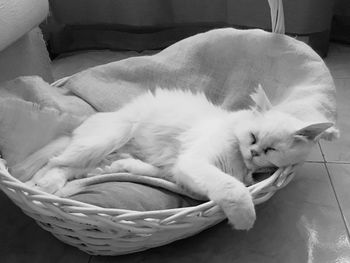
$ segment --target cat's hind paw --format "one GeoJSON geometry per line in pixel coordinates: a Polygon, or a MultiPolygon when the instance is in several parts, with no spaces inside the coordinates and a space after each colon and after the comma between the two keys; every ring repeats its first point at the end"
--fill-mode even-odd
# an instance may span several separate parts
{"type": "Polygon", "coordinates": [[[48,193],[53,194],[63,187],[66,183],[68,179],[67,173],[67,169],[61,168],[56,167],[49,170],[47,172],[44,176],[37,180],[32,180],[27,183],[28,185],[48,193]]]}
{"type": "Polygon", "coordinates": [[[103,168],[105,173],[127,172],[134,174],[150,176],[157,176],[159,172],[159,168],[156,167],[150,164],[144,162],[140,160],[131,158],[127,158],[129,159],[122,159],[115,161],[109,166],[107,166],[103,168]]]}

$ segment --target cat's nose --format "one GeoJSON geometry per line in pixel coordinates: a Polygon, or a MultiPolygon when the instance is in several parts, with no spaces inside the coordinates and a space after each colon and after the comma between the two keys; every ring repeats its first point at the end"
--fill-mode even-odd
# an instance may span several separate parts
{"type": "Polygon", "coordinates": [[[253,150],[250,150],[251,154],[252,157],[256,157],[260,155],[259,154],[256,150],[251,149],[253,150]]]}

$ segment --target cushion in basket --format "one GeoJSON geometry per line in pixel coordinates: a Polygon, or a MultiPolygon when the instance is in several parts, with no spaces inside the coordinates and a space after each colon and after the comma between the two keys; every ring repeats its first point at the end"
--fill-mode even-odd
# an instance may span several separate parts
{"type": "Polygon", "coordinates": [[[102,183],[88,186],[82,191],[69,197],[72,199],[105,208],[115,208],[139,211],[161,210],[191,206],[199,204],[200,202],[185,196],[177,194],[167,190],[140,184],[125,182],[110,182],[106,183],[102,183]]]}

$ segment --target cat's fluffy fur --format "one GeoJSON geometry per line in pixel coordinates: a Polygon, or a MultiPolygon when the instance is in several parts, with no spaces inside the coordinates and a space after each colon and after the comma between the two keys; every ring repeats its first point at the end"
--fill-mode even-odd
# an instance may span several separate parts
{"type": "Polygon", "coordinates": [[[117,112],[97,113],[89,118],[73,132],[71,139],[64,140],[63,151],[58,155],[50,159],[47,165],[33,177],[31,182],[49,192],[55,192],[79,172],[86,172],[100,165],[107,155],[115,152],[128,154],[131,158],[119,159],[104,169],[107,173],[125,170],[137,174],[145,174],[151,176],[161,176],[178,184],[198,195],[207,197],[219,204],[234,227],[238,229],[250,229],[255,221],[255,211],[251,196],[245,184],[252,182],[249,173],[260,167],[289,165],[303,161],[318,137],[327,129],[333,125],[332,123],[305,123],[288,114],[274,110],[261,87],[257,91],[251,98],[258,104],[251,109],[229,112],[213,104],[201,93],[193,93],[189,91],[158,89],[154,93],[148,92],[129,103],[117,112]]]}

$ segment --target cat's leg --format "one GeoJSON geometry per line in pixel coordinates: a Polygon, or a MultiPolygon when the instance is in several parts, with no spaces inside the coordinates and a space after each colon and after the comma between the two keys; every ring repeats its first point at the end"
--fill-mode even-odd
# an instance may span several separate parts
{"type": "Polygon", "coordinates": [[[221,207],[228,218],[229,222],[237,229],[248,230],[253,226],[256,217],[255,210],[251,195],[249,191],[242,182],[231,176],[223,172],[219,169],[205,160],[199,160],[197,156],[185,155],[179,157],[178,162],[175,166],[173,171],[175,179],[179,185],[181,185],[193,192],[207,197],[217,203],[221,207]]]}
{"type": "Polygon", "coordinates": [[[127,158],[125,159],[121,159],[113,162],[108,166],[106,166],[97,172],[101,173],[111,173],[124,172],[128,172],[133,174],[149,176],[153,177],[157,177],[160,173],[160,169],[150,164],[144,162],[138,159],[131,158],[127,158]]]}
{"type": "Polygon", "coordinates": [[[58,190],[64,186],[69,179],[74,177],[81,172],[71,167],[55,167],[45,166],[35,174],[33,178],[30,181],[26,182],[27,185],[38,188],[48,193],[54,193],[58,190]]]}
{"type": "Polygon", "coordinates": [[[109,154],[123,146],[129,141],[132,136],[133,123],[123,118],[125,117],[117,112],[113,112],[111,113],[98,113],[87,119],[84,123],[74,130],[71,142],[65,150],[59,155],[51,159],[50,163],[59,166],[82,167],[82,168],[93,167],[97,165],[100,162],[109,154]]]}
{"type": "Polygon", "coordinates": [[[53,193],[59,189],[67,181],[96,166],[108,155],[121,147],[131,139],[132,135],[132,123],[126,120],[116,112],[112,113],[98,113],[89,118],[73,131],[72,139],[66,149],[59,155],[50,159],[45,169],[47,170],[44,177],[35,182],[38,187],[48,192],[53,193]]]}

